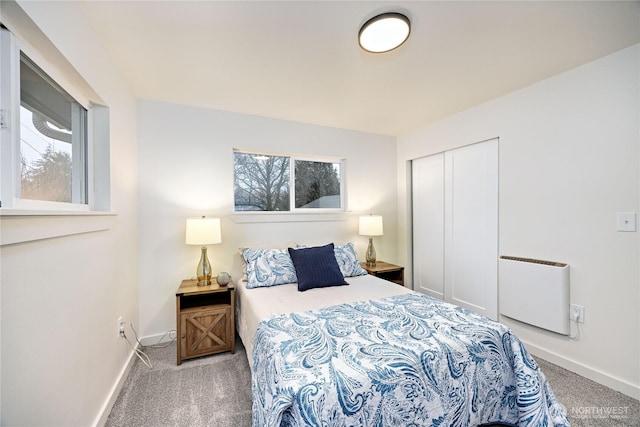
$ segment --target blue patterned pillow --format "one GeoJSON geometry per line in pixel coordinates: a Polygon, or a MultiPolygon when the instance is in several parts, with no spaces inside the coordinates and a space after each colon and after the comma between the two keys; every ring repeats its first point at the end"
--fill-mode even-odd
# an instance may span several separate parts
{"type": "Polygon", "coordinates": [[[368,274],[367,271],[362,268],[358,260],[353,243],[350,242],[341,246],[336,246],[334,250],[336,259],[340,269],[344,277],[350,277],[364,275],[368,274]]]}
{"type": "Polygon", "coordinates": [[[305,291],[309,289],[334,286],[348,285],[341,272],[334,254],[334,243],[323,246],[296,249],[290,248],[288,249],[291,259],[294,265],[298,281],[298,291],[305,291]]]}
{"type": "Polygon", "coordinates": [[[247,288],[252,288],[267,287],[284,284],[297,282],[296,272],[288,252],[286,249],[256,249],[246,248],[242,250],[242,256],[246,266],[247,288]]]}

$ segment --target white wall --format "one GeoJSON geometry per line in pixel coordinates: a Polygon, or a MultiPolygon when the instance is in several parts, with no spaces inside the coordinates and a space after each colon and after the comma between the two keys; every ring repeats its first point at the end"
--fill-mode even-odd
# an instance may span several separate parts
{"type": "MultiPolygon", "coordinates": [[[[531,348],[557,362],[638,397],[639,323],[638,271],[639,267],[638,233],[615,233],[615,211],[638,211],[639,184],[638,121],[638,46],[400,137],[398,153],[393,138],[202,109],[145,101],[136,103],[102,46],[95,40],[77,2],[20,2],[21,6],[108,105],[111,112],[111,203],[116,216],[109,217],[110,230],[1,247],[0,424],[5,425],[90,425],[96,423],[131,355],[129,347],[114,333],[118,316],[133,322],[142,336],[155,337],[175,327],[174,293],[181,279],[192,276],[200,249],[184,245],[185,218],[203,214],[222,217],[223,243],[208,249],[214,270],[229,270],[236,279],[240,273],[238,248],[245,245],[278,246],[293,243],[355,242],[363,255],[367,239],[357,235],[357,215],[370,212],[385,215],[385,235],[375,239],[379,258],[410,267],[410,223],[408,219],[407,162],[411,159],[496,136],[501,137],[500,252],[564,261],[572,265],[572,300],[587,307],[581,340],[576,342],[504,319],[531,348]],[[349,212],[335,221],[240,223],[233,221],[232,148],[346,157],[349,212]]],[[[41,224],[49,219],[26,219],[31,224],[41,224]]]]}
{"type": "MultiPolygon", "coordinates": [[[[131,349],[117,334],[116,322],[119,316],[138,325],[137,265],[136,103],[133,97],[111,62],[108,54],[92,35],[78,2],[27,2],[20,3],[24,10],[57,48],[110,107],[111,128],[111,206],[115,216],[77,219],[84,224],[109,224],[108,230],[15,244],[1,247],[1,378],[1,425],[88,426],[98,422],[117,382],[131,355],[131,349]]],[[[18,219],[24,227],[44,227],[57,221],[74,224],[74,218],[29,217],[15,218],[1,217],[3,228],[18,219]]],[[[2,2],[3,20],[7,19],[8,3],[2,2]]],[[[21,35],[30,40],[35,33],[21,35]]]]}
{"type": "Polygon", "coordinates": [[[184,245],[185,218],[201,216],[221,217],[222,243],[208,247],[208,253],[214,272],[228,271],[236,281],[241,275],[239,248],[248,246],[279,247],[295,244],[313,244],[354,242],[360,258],[364,258],[368,238],[357,235],[357,218],[359,214],[383,214],[385,235],[375,238],[378,259],[396,262],[396,160],[396,138],[219,111],[143,100],[138,103],[138,162],[140,203],[139,252],[141,335],[151,342],[175,327],[175,292],[182,279],[193,277],[199,259],[200,247],[184,245]],[[346,179],[349,213],[316,217],[309,221],[266,222],[240,223],[238,217],[233,215],[233,148],[271,152],[346,158],[346,179]]]}
{"type": "Polygon", "coordinates": [[[499,249],[501,254],[565,262],[571,265],[571,302],[586,306],[585,322],[581,327],[581,338],[577,341],[502,317],[501,321],[511,327],[533,353],[622,391],[636,398],[640,398],[640,309],[639,280],[640,258],[638,233],[616,232],[616,212],[638,212],[640,191],[639,122],[639,75],[640,47],[637,45],[399,137],[398,160],[399,206],[398,214],[399,261],[409,266],[411,258],[410,196],[407,187],[408,163],[411,159],[495,137],[500,137],[499,249]]]}

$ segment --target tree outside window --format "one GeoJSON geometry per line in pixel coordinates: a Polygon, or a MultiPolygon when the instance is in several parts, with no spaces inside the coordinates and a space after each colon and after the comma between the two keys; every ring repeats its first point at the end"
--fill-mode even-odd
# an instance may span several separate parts
{"type": "Polygon", "coordinates": [[[289,211],[297,209],[342,209],[341,175],[341,163],[333,161],[311,161],[284,156],[280,156],[234,152],[234,187],[235,211],[289,211]]]}
{"type": "Polygon", "coordinates": [[[341,208],[340,189],[339,164],[325,162],[307,161],[295,160],[295,208],[341,208]]]}

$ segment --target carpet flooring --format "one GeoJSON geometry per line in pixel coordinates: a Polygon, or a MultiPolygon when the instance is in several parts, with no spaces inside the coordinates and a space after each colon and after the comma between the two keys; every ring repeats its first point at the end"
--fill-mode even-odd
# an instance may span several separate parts
{"type": "Polygon", "coordinates": [[[151,361],[152,368],[148,367],[139,360],[136,360],[110,413],[105,426],[110,427],[160,427],[164,426],[197,427],[201,426],[238,427],[251,426],[251,377],[245,350],[241,341],[237,338],[235,354],[221,353],[213,356],[183,361],[180,366],[176,366],[176,352],[175,341],[165,348],[144,348],[151,361]]]}
{"type": "MultiPolygon", "coordinates": [[[[173,426],[198,427],[202,426],[231,427],[251,427],[251,378],[245,350],[241,341],[237,339],[235,354],[226,353],[185,361],[177,367],[175,342],[163,348],[145,348],[153,366],[149,368],[137,359],[131,370],[106,422],[106,427],[152,427],[173,426]]],[[[541,359],[536,359],[544,372],[560,402],[566,407],[569,418],[573,427],[640,427],[640,402],[541,359]]]]}

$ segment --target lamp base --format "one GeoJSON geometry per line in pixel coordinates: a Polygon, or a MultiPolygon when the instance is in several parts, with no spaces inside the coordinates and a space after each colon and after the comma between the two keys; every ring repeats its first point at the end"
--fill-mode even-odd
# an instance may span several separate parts
{"type": "Polygon", "coordinates": [[[202,245],[201,252],[201,257],[199,262],[197,268],[196,276],[198,281],[197,284],[199,286],[207,286],[211,285],[212,270],[207,255],[207,247],[202,245]]]}
{"type": "Polygon", "coordinates": [[[376,252],[373,244],[372,237],[369,237],[369,241],[366,254],[366,265],[370,267],[372,267],[376,266],[376,252]]]}

